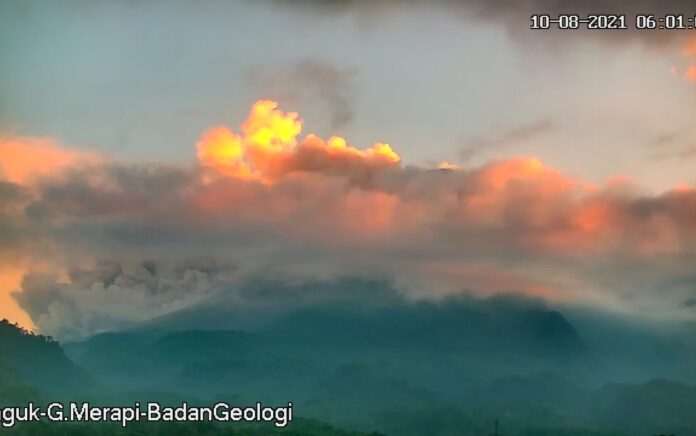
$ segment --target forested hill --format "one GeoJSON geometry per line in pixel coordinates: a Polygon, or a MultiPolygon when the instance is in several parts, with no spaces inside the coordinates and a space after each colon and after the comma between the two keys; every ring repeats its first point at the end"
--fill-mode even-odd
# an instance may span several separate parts
{"type": "Polygon", "coordinates": [[[65,354],[60,344],[56,341],[49,337],[33,333],[3,319],[0,323],[0,376],[0,384],[18,384],[24,386],[28,385],[50,394],[70,394],[89,390],[94,387],[94,381],[88,376],[86,372],[72,362],[65,354]]]}

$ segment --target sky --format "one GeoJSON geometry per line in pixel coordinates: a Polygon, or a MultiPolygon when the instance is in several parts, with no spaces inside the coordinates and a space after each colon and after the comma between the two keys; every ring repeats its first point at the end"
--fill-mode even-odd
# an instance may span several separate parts
{"type": "MultiPolygon", "coordinates": [[[[597,3],[538,0],[507,2],[387,0],[174,2],[10,1],[0,7],[0,315],[49,333],[76,337],[123,326],[180,309],[256,273],[296,277],[363,275],[386,277],[417,298],[434,298],[454,292],[516,293],[660,316],[691,316],[696,209],[696,133],[692,127],[696,102],[696,41],[690,31],[529,31],[529,14],[596,10],[597,3]]],[[[683,12],[689,2],[670,0],[658,6],[636,2],[625,11],[616,3],[609,12],[683,12]]]]}

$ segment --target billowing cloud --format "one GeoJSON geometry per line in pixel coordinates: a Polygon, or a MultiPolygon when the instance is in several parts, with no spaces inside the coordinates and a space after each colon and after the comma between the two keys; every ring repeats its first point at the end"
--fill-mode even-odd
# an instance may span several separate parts
{"type": "Polygon", "coordinates": [[[152,262],[143,262],[139,264],[118,263],[103,263],[88,269],[78,269],[70,271],[66,280],[62,281],[55,277],[43,274],[28,274],[23,281],[23,292],[17,294],[17,300],[42,330],[67,338],[79,338],[97,332],[119,329],[191,306],[205,299],[221,288],[234,284],[233,270],[225,270],[214,265],[196,262],[165,266],[152,262]]]}
{"type": "Polygon", "coordinates": [[[198,145],[198,154],[201,164],[229,177],[252,178],[268,181],[272,181],[292,173],[306,173],[349,174],[353,177],[364,178],[381,169],[398,164],[400,158],[387,144],[377,143],[365,151],[349,146],[342,137],[332,137],[325,141],[312,133],[299,143],[297,139],[302,129],[302,123],[295,112],[286,114],[277,108],[277,103],[270,101],[259,101],[254,106],[248,118],[242,126],[242,134],[238,135],[225,127],[217,127],[206,132],[198,145]]]}
{"type": "Polygon", "coordinates": [[[281,112],[272,101],[259,101],[238,133],[224,126],[207,131],[197,145],[199,162],[188,167],[150,163],[131,163],[114,160],[76,161],[56,174],[9,185],[5,195],[18,206],[9,206],[11,219],[31,242],[33,262],[55,266],[53,278],[49,266],[27,275],[17,299],[42,331],[62,337],[77,337],[107,329],[123,327],[203,301],[253,275],[277,275],[286,280],[312,280],[343,276],[387,278],[412,298],[434,298],[463,291],[476,294],[515,293],[584,304],[610,305],[616,309],[689,316],[691,309],[683,302],[693,300],[693,259],[696,254],[696,189],[684,186],[659,194],[648,192],[628,179],[620,178],[596,185],[570,177],[532,157],[501,159],[477,167],[433,169],[403,165],[392,148],[381,143],[367,149],[352,148],[342,138],[321,139],[311,134],[299,140],[302,124],[297,114],[281,112]],[[209,268],[189,264],[191,258],[211,258],[226,267],[209,268]]]}
{"type": "Polygon", "coordinates": [[[41,181],[58,177],[77,166],[96,164],[103,161],[103,157],[91,152],[70,150],[63,147],[56,141],[46,138],[6,136],[0,135],[0,309],[0,318],[7,317],[13,321],[31,327],[33,323],[26,313],[22,311],[11,297],[11,293],[20,289],[23,275],[31,269],[37,271],[56,268],[53,256],[60,256],[60,251],[52,239],[52,229],[44,227],[40,220],[35,219],[28,207],[42,196],[37,186],[41,181]]]}

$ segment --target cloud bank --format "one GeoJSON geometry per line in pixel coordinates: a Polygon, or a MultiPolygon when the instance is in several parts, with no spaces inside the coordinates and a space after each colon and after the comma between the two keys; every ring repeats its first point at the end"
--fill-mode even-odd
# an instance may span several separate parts
{"type": "MultiPolygon", "coordinates": [[[[693,261],[696,254],[696,189],[685,186],[654,195],[627,179],[617,179],[598,186],[568,176],[530,156],[496,160],[477,167],[436,169],[404,165],[392,147],[381,142],[363,150],[338,137],[325,140],[311,134],[301,138],[302,123],[298,114],[282,112],[273,101],[259,101],[238,132],[223,125],[204,132],[197,145],[198,161],[186,166],[125,162],[107,158],[75,158],[75,152],[50,144],[56,165],[48,169],[41,159],[28,159],[19,176],[6,176],[0,187],[0,254],[31,259],[17,299],[41,331],[62,338],[74,338],[109,329],[121,328],[192,305],[232,288],[252,276],[270,276],[288,280],[326,280],[348,276],[387,279],[411,298],[438,298],[456,293],[526,295],[575,304],[601,305],[628,311],[643,311],[656,316],[691,315],[694,288],[693,261]],[[195,259],[213,259],[202,264],[195,259]]],[[[10,139],[38,156],[46,150],[32,139],[10,139]]]]}

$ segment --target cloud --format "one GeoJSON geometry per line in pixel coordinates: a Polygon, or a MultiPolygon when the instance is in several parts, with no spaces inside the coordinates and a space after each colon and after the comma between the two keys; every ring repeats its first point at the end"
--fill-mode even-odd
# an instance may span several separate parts
{"type": "MultiPolygon", "coordinates": [[[[525,40],[524,35],[529,35],[529,17],[534,14],[548,14],[555,17],[561,14],[578,14],[584,16],[591,14],[625,14],[629,23],[628,29],[617,32],[585,31],[581,33],[584,37],[604,38],[616,42],[624,42],[628,40],[639,40],[654,45],[659,45],[686,38],[687,33],[656,29],[649,31],[637,30],[633,24],[636,14],[653,14],[657,16],[664,16],[668,14],[683,14],[687,17],[693,15],[693,4],[688,0],[669,0],[658,2],[643,0],[628,2],[608,2],[600,0],[504,0],[488,2],[476,0],[439,0],[435,1],[419,0],[380,0],[367,2],[359,0],[271,0],[278,6],[295,9],[326,16],[338,14],[353,14],[361,18],[374,20],[378,17],[383,20],[392,16],[394,11],[409,8],[417,12],[419,8],[439,8],[451,15],[465,19],[481,20],[503,26],[519,40],[525,40]]],[[[553,41],[557,42],[565,37],[573,38],[578,36],[578,32],[552,31],[554,35],[553,41]]]]}
{"type": "Polygon", "coordinates": [[[523,125],[507,130],[503,131],[494,137],[481,137],[468,139],[460,153],[462,159],[466,161],[486,151],[496,151],[516,144],[530,141],[553,131],[555,128],[554,124],[548,119],[544,119],[532,123],[523,125]]]}
{"type": "Polygon", "coordinates": [[[676,66],[672,67],[672,74],[690,82],[696,82],[696,64],[693,63],[696,61],[696,37],[691,37],[684,42],[683,53],[683,57],[686,61],[687,65],[681,68],[676,66]]]}
{"type": "Polygon", "coordinates": [[[683,160],[688,160],[692,159],[696,157],[696,146],[687,146],[681,148],[677,150],[661,150],[656,152],[651,155],[651,159],[658,161],[662,161],[674,159],[683,160]]]}
{"type": "Polygon", "coordinates": [[[650,151],[647,157],[650,161],[660,162],[672,160],[678,160],[687,162],[696,156],[696,145],[694,145],[694,138],[685,132],[672,131],[658,135],[646,144],[650,151]]]}
{"type": "Polygon", "coordinates": [[[64,149],[55,141],[45,138],[19,137],[6,137],[0,136],[0,155],[2,159],[0,163],[0,175],[7,181],[18,183],[26,183],[32,179],[54,175],[66,168],[76,165],[83,161],[97,160],[97,154],[64,149]]]}
{"type": "Polygon", "coordinates": [[[670,160],[675,160],[688,161],[696,156],[696,145],[693,145],[693,138],[683,132],[679,133],[675,132],[671,132],[657,136],[653,141],[651,141],[648,145],[652,150],[648,157],[650,160],[660,162],[670,160]]]}
{"type": "Polygon", "coordinates": [[[689,81],[696,82],[696,65],[692,65],[688,67],[684,73],[684,78],[689,81]]]}
{"type": "Polygon", "coordinates": [[[8,258],[16,257],[18,252],[25,239],[24,230],[26,224],[23,214],[23,209],[27,204],[31,197],[25,188],[13,183],[0,181],[0,259],[6,262],[8,258]]]}
{"type": "Polygon", "coordinates": [[[692,38],[688,39],[684,46],[684,55],[687,56],[696,56],[696,37],[690,37],[692,38]]]}
{"type": "Polygon", "coordinates": [[[6,263],[0,270],[0,307],[2,307],[2,312],[0,318],[19,323],[27,328],[35,328],[34,324],[29,315],[19,307],[12,293],[21,289],[21,285],[22,279],[26,271],[22,268],[18,268],[6,263]]]}
{"type": "Polygon", "coordinates": [[[672,144],[677,139],[679,135],[675,132],[672,132],[659,135],[649,144],[656,147],[660,147],[672,144]]]}
{"type": "Polygon", "coordinates": [[[197,263],[170,265],[152,262],[136,263],[104,263],[91,268],[70,271],[66,282],[62,282],[49,275],[41,274],[30,274],[24,277],[22,285],[23,292],[16,295],[17,301],[43,331],[64,339],[78,339],[101,331],[116,330],[191,306],[212,295],[222,287],[229,287],[233,282],[233,270],[224,270],[214,264],[204,265],[197,263]]]}
{"type": "Polygon", "coordinates": [[[354,92],[354,80],[357,74],[354,70],[338,67],[325,59],[319,58],[303,58],[288,65],[276,66],[265,66],[251,69],[248,73],[249,81],[259,94],[266,95],[289,104],[296,104],[305,99],[310,100],[315,100],[321,103],[330,115],[329,126],[332,131],[338,131],[350,123],[354,116],[351,97],[354,92]]]}
{"type": "Polygon", "coordinates": [[[661,193],[651,193],[625,178],[596,185],[572,178],[532,157],[498,159],[477,167],[433,169],[403,165],[392,148],[379,144],[367,149],[357,149],[336,138],[325,141],[311,135],[299,140],[302,124],[297,114],[281,112],[272,101],[257,102],[238,134],[225,126],[209,131],[198,142],[199,161],[189,166],[124,162],[112,159],[78,161],[53,175],[5,185],[9,217],[1,225],[16,223],[34,263],[49,265],[29,273],[17,298],[41,330],[58,336],[73,337],[140,322],[205,300],[249,276],[279,276],[288,281],[324,280],[339,276],[385,278],[412,298],[435,298],[463,292],[481,295],[520,294],[573,303],[594,304],[664,316],[691,316],[691,309],[682,303],[693,297],[693,261],[696,251],[696,190],[687,186],[661,193]],[[209,268],[189,264],[191,258],[213,259],[234,274],[212,274],[209,268]]]}
{"type": "Polygon", "coordinates": [[[297,138],[301,132],[302,124],[297,113],[284,113],[278,109],[276,102],[265,100],[256,103],[242,127],[242,135],[237,135],[226,127],[218,127],[207,131],[197,145],[199,160],[203,166],[211,168],[224,176],[272,181],[292,173],[308,173],[349,174],[354,178],[362,179],[383,168],[398,164],[401,158],[386,144],[378,143],[366,150],[360,150],[347,145],[345,139],[338,137],[332,137],[325,141],[315,135],[311,134],[298,143],[297,138]]]}

